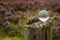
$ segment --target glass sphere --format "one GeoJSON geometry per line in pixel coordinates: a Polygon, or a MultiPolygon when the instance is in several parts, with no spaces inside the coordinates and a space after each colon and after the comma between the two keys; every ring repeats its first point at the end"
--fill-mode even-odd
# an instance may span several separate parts
{"type": "Polygon", "coordinates": [[[48,11],[44,10],[41,10],[39,13],[39,17],[38,15],[39,20],[41,20],[43,22],[47,21],[49,19],[49,15],[48,11]]]}

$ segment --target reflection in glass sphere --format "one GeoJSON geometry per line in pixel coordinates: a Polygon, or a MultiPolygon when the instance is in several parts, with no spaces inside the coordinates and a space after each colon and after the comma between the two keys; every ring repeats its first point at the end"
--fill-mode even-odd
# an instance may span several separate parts
{"type": "Polygon", "coordinates": [[[41,10],[39,13],[39,18],[38,16],[39,20],[41,20],[43,22],[47,21],[49,19],[49,15],[48,11],[44,10],[41,10]]]}

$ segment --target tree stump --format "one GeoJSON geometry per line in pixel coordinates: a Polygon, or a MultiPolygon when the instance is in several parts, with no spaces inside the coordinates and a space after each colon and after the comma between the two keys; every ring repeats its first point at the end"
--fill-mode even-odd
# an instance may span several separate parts
{"type": "Polygon", "coordinates": [[[26,40],[44,40],[45,38],[45,29],[44,28],[40,28],[39,26],[39,28],[35,27],[36,28],[32,27],[27,27],[25,28],[26,34],[26,40]]]}
{"type": "Polygon", "coordinates": [[[46,23],[41,26],[42,23],[41,22],[37,22],[30,25],[27,25],[25,28],[25,40],[52,40],[52,29],[54,24],[53,21],[54,23],[53,18],[52,20],[48,20],[46,23]]]}

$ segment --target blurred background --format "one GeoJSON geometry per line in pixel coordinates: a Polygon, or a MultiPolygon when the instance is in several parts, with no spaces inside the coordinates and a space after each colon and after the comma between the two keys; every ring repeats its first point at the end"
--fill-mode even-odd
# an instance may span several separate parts
{"type": "MultiPolygon", "coordinates": [[[[31,20],[34,18],[31,19],[31,17],[39,16],[38,15],[38,13],[39,11],[44,9],[45,10],[49,11],[50,15],[50,17],[53,17],[55,22],[54,21],[53,34],[53,40],[60,40],[60,0],[0,0],[0,40],[24,40],[24,32],[25,24],[26,26],[30,18],[31,20]],[[55,18],[54,19],[54,17],[55,17],[55,18]]],[[[33,22],[34,21],[30,22],[33,23],[33,22]]],[[[53,23],[53,22],[52,21],[52,23],[53,23]]]]}

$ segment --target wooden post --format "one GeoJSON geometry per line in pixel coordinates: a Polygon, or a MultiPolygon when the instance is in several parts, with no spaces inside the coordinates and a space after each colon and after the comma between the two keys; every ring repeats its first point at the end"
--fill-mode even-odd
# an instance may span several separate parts
{"type": "Polygon", "coordinates": [[[52,40],[52,27],[53,23],[48,23],[47,27],[46,25],[43,25],[41,28],[40,25],[42,23],[39,22],[31,25],[26,26],[25,31],[25,40],[52,40]]]}
{"type": "Polygon", "coordinates": [[[31,28],[25,28],[27,29],[26,32],[26,40],[44,40],[45,38],[45,36],[44,29],[36,28],[29,27],[31,28]]]}

